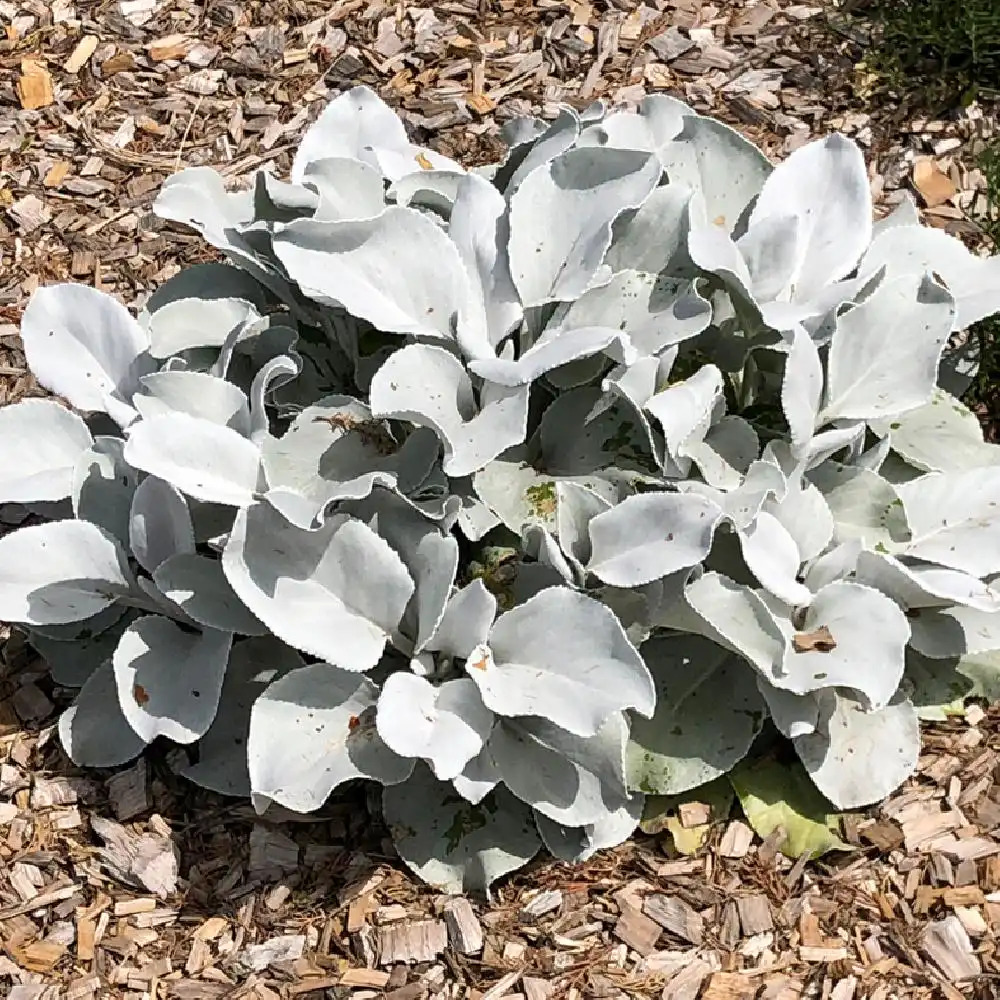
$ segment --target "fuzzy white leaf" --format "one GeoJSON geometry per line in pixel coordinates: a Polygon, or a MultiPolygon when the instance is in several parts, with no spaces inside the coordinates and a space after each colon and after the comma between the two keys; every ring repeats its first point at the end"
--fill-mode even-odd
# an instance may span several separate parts
{"type": "Polygon", "coordinates": [[[432,637],[425,645],[426,650],[440,652],[444,657],[467,659],[478,645],[485,642],[495,617],[497,606],[496,598],[486,588],[482,580],[477,578],[452,595],[444,609],[444,613],[432,637]]]}
{"type": "Polygon", "coordinates": [[[1000,310],[1000,254],[985,258],[969,250],[961,240],[931,226],[901,225],[882,229],[872,242],[860,265],[860,273],[871,276],[884,267],[887,281],[902,275],[920,275],[930,273],[938,275],[955,300],[954,329],[964,329],[1000,310]]]}
{"type": "Polygon", "coordinates": [[[628,707],[648,717],[654,708],[653,686],[649,673],[615,615],[598,601],[564,587],[550,587],[499,617],[490,632],[488,646],[476,650],[466,663],[466,670],[479,687],[485,705],[504,716],[541,716],[579,736],[592,736],[612,714],[628,707]]]}
{"type": "Polygon", "coordinates": [[[698,786],[723,774],[745,756],[761,727],[765,712],[752,667],[728,651],[701,636],[685,636],[654,639],[642,645],[641,652],[653,675],[657,690],[657,709],[650,720],[633,719],[626,763],[628,785],[647,794],[676,794],[698,786]]]}
{"type": "Polygon", "coordinates": [[[556,858],[574,864],[585,862],[601,850],[617,847],[630,837],[638,825],[642,815],[645,802],[644,795],[635,794],[626,802],[596,822],[578,828],[562,826],[536,811],[535,820],[538,831],[546,848],[556,858]]]}
{"type": "Polygon", "coordinates": [[[267,628],[242,604],[225,577],[220,560],[194,553],[179,553],[164,560],[153,572],[153,581],[165,597],[182,609],[185,614],[203,627],[245,635],[257,636],[265,634],[267,628]]]}
{"type": "Polygon", "coordinates": [[[607,268],[601,263],[611,241],[611,224],[626,209],[638,207],[656,186],[662,167],[654,156],[633,150],[588,147],[569,150],[528,175],[510,200],[510,263],[514,283],[525,307],[578,298],[607,268]]]}
{"type": "Polygon", "coordinates": [[[131,579],[124,552],[118,542],[103,529],[87,521],[63,520],[21,528],[0,538],[0,620],[36,625],[59,624],[80,621],[97,614],[129,591],[131,579]]]}
{"type": "Polygon", "coordinates": [[[896,486],[912,536],[903,550],[910,557],[933,562],[980,578],[1000,571],[1000,489],[1000,467],[995,466],[954,473],[932,473],[896,486]]]}
{"type": "Polygon", "coordinates": [[[868,299],[838,317],[829,355],[827,389],[821,420],[827,422],[840,418],[864,419],[894,416],[927,403],[932,396],[942,349],[952,328],[955,308],[952,296],[929,277],[915,275],[884,282],[868,299]]]}
{"type": "Polygon", "coordinates": [[[221,559],[229,583],[246,606],[284,642],[307,653],[334,662],[338,668],[354,671],[368,670],[378,662],[390,633],[396,628],[415,586],[399,556],[368,526],[343,514],[330,518],[315,532],[293,527],[268,505],[259,503],[239,512],[221,559]]]}
{"type": "Polygon", "coordinates": [[[446,350],[426,344],[412,344],[394,353],[375,375],[370,388],[371,407],[375,416],[409,420],[419,426],[430,427],[441,437],[445,449],[444,470],[451,477],[465,476],[482,468],[504,451],[522,441],[526,431],[528,408],[528,386],[506,387],[484,385],[477,405],[471,382],[461,362],[446,350]]]}
{"type": "Polygon", "coordinates": [[[570,827],[583,826],[601,821],[629,800],[624,777],[624,757],[628,728],[623,716],[615,713],[593,736],[584,738],[570,734],[548,720],[540,718],[498,721],[487,748],[504,783],[517,797],[557,823],[570,827]]]}
{"type": "Polygon", "coordinates": [[[436,223],[416,210],[393,206],[374,218],[341,222],[298,221],[287,226],[274,238],[275,252],[292,277],[310,297],[324,303],[343,306],[348,312],[383,331],[452,340],[453,323],[468,321],[473,303],[481,312],[478,296],[474,303],[467,272],[456,247],[436,223]]]}
{"type": "Polygon", "coordinates": [[[812,595],[808,588],[796,579],[803,560],[794,538],[773,514],[761,511],[751,525],[738,532],[742,553],[747,566],[765,590],[792,606],[808,604],[812,595]]]}
{"type": "Polygon", "coordinates": [[[976,416],[956,398],[939,388],[934,391],[930,402],[895,418],[886,428],[892,449],[909,464],[924,472],[958,472],[1000,463],[1000,446],[984,443],[982,426],[976,416]]]}
{"type": "Polygon", "coordinates": [[[436,780],[427,768],[419,767],[407,782],[384,789],[382,797],[383,813],[392,833],[396,849],[404,863],[423,880],[440,891],[452,894],[485,892],[495,880],[527,864],[542,846],[534,826],[530,809],[516,799],[504,788],[497,788],[489,802],[475,805],[456,798],[450,785],[436,780]]]}
{"type": "Polygon", "coordinates": [[[34,293],[22,318],[21,335],[28,365],[39,383],[80,410],[106,412],[121,427],[136,417],[130,399],[139,386],[139,379],[155,366],[148,353],[149,343],[147,334],[125,308],[110,296],[86,285],[63,284],[40,288],[34,293]]]}
{"type": "Polygon", "coordinates": [[[409,142],[403,124],[395,112],[369,87],[359,86],[346,91],[330,102],[316,121],[307,129],[298,146],[291,169],[291,182],[298,184],[307,179],[307,170],[312,163],[331,157],[343,157],[361,161],[377,168],[391,181],[423,168],[422,161],[431,163],[434,169],[462,170],[459,165],[435,152],[415,146],[409,142]]]}
{"type": "Polygon", "coordinates": [[[871,241],[872,223],[872,202],[867,171],[860,148],[842,135],[834,134],[800,147],[779,164],[765,182],[750,217],[751,230],[769,219],[794,215],[798,218],[799,261],[791,280],[797,299],[809,298],[852,271],[871,241]]]}
{"type": "Polygon", "coordinates": [[[207,630],[201,634],[186,632],[167,618],[151,615],[139,619],[126,629],[112,658],[119,704],[130,726],[147,743],[161,735],[183,744],[194,742],[207,731],[216,714],[232,641],[231,633],[207,630]]]}
{"type": "Polygon", "coordinates": [[[387,746],[402,757],[425,759],[437,778],[444,781],[457,777],[471,760],[480,753],[493,726],[494,716],[483,704],[476,685],[468,678],[457,678],[435,687],[426,679],[401,671],[391,675],[384,684],[378,703],[376,722],[379,734],[387,746]]]}
{"type": "Polygon", "coordinates": [[[102,768],[119,766],[138,756],[147,745],[130,726],[119,706],[114,670],[109,659],[94,671],[82,688],[73,704],[61,714],[58,725],[60,740],[68,756],[77,766],[102,768]]]}
{"type": "Polygon", "coordinates": [[[247,748],[252,708],[257,699],[273,681],[291,671],[306,666],[297,653],[271,636],[239,641],[233,646],[223,685],[218,711],[210,727],[198,743],[198,758],[196,762],[177,768],[179,773],[203,787],[224,795],[249,796],[251,791],[247,754],[247,748]]]}
{"type": "Polygon", "coordinates": [[[822,694],[818,732],[795,739],[795,747],[807,770],[820,791],[840,809],[853,809],[879,801],[900,786],[916,769],[920,748],[919,722],[912,703],[900,697],[879,711],[867,712],[861,702],[844,692],[829,691],[822,694]]]}
{"type": "Polygon", "coordinates": [[[93,436],[82,418],[54,400],[26,399],[0,408],[0,503],[63,500],[71,495],[75,467],[79,458],[93,443],[93,436]]]}
{"type": "Polygon", "coordinates": [[[176,411],[230,428],[245,437],[250,434],[250,415],[248,401],[243,391],[230,382],[206,373],[193,371],[161,371],[145,376],[142,381],[144,393],[134,397],[133,404],[145,420],[176,411]]]}
{"type": "Polygon", "coordinates": [[[125,460],[134,467],[156,476],[170,483],[183,493],[198,500],[242,507],[252,502],[257,489],[260,469],[260,452],[253,443],[231,428],[180,411],[139,421],[130,431],[124,450],[125,460]]]}
{"type": "Polygon", "coordinates": [[[700,563],[710,551],[714,531],[722,515],[721,509],[708,498],[695,494],[673,494],[662,492],[635,495],[589,521],[591,558],[587,569],[606,583],[621,587],[638,586],[700,563]]]}
{"type": "Polygon", "coordinates": [[[388,785],[405,781],[413,771],[413,761],[398,756],[385,746],[377,732],[374,719],[378,688],[367,678],[324,663],[316,663],[288,673],[273,681],[253,705],[247,749],[252,794],[258,805],[267,799],[300,813],[318,810],[336,787],[355,778],[367,778],[388,785]]]}
{"type": "Polygon", "coordinates": [[[72,492],[73,510],[76,517],[99,525],[124,544],[128,544],[131,507],[139,476],[124,459],[122,439],[100,435],[89,448],[79,457],[74,472],[72,492]]]}
{"type": "Polygon", "coordinates": [[[195,540],[190,511],[186,500],[176,487],[154,476],[147,476],[137,487],[132,499],[129,527],[129,545],[140,566],[151,573],[166,559],[177,554],[194,552],[195,540]]]}
{"type": "Polygon", "coordinates": [[[910,636],[910,628],[905,615],[896,603],[874,589],[852,581],[838,581],[829,584],[817,593],[797,628],[797,635],[803,637],[786,649],[781,677],[771,679],[775,685],[800,695],[826,688],[850,688],[861,693],[873,709],[885,706],[896,692],[903,674],[905,649],[910,636]],[[822,630],[824,639],[829,634],[833,648],[815,648],[809,637],[822,630]]]}

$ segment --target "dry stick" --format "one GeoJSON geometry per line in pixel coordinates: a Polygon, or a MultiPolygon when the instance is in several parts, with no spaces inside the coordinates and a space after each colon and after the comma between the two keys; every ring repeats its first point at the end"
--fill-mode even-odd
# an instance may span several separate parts
{"type": "Polygon", "coordinates": [[[180,170],[181,160],[184,146],[188,138],[194,120],[204,99],[204,95],[199,95],[193,108],[179,146],[175,160],[173,172],[175,173],[180,170]]]}

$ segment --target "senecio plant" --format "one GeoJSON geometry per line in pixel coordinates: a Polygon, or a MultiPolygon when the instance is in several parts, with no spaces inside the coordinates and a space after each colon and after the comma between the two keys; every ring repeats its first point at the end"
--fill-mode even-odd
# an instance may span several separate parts
{"type": "Polygon", "coordinates": [[[0,619],[22,624],[59,684],[80,689],[58,726],[66,751],[80,766],[119,766],[160,736],[187,749],[170,755],[184,775],[207,788],[304,813],[319,809],[334,789],[359,777],[383,786],[382,809],[404,862],[445,891],[482,888],[546,848],[573,861],[629,837],[650,794],[678,794],[724,774],[745,756],[767,720],[790,740],[819,790],[840,809],[879,801],[916,768],[920,713],[961,695],[970,660],[1000,648],[1000,456],[956,397],[975,371],[953,334],[1000,308],[1000,258],[980,259],[944,232],[922,227],[910,202],[876,225],[861,151],[839,134],[803,146],[776,167],[735,131],[666,96],[647,97],[635,113],[564,109],[554,121],[512,121],[504,162],[474,171],[411,143],[399,118],[368,88],[337,96],[303,137],[287,182],[260,171],[249,190],[231,193],[211,168],[186,169],[167,180],[155,205],[160,217],[195,228],[227,260],[184,269],[156,290],[136,316],[96,289],[66,283],[37,290],[23,317],[24,352],[39,383],[72,405],[32,398],[0,410],[0,499],[29,523],[0,539],[0,619]]]}

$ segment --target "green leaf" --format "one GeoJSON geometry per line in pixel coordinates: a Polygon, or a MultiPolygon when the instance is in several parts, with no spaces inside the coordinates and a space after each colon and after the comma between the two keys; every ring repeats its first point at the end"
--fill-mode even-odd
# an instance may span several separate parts
{"type": "Polygon", "coordinates": [[[647,797],[640,827],[643,832],[650,835],[669,833],[678,852],[687,855],[695,854],[706,842],[712,824],[726,819],[730,812],[734,798],[733,788],[726,778],[718,778],[699,787],[677,795],[647,797]],[[683,827],[679,815],[679,807],[686,803],[703,803],[710,808],[710,822],[692,827],[683,827]]]}
{"type": "Polygon", "coordinates": [[[751,826],[759,836],[765,839],[781,826],[787,836],[779,849],[788,857],[797,858],[807,852],[812,859],[833,850],[854,850],[838,836],[839,815],[815,787],[806,771],[798,761],[787,763],[768,757],[760,760],[740,762],[728,777],[751,826]]]}

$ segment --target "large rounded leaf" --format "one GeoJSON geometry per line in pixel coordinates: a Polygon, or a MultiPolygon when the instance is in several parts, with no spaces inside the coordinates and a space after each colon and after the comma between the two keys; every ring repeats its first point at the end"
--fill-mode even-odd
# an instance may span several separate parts
{"type": "Polygon", "coordinates": [[[641,646],[657,687],[657,708],[651,720],[633,719],[626,761],[628,785],[647,794],[672,795],[697,787],[723,774],[745,756],[762,726],[766,710],[756,685],[755,674],[749,664],[707,639],[692,635],[654,639],[641,646]]]}
{"type": "Polygon", "coordinates": [[[483,704],[476,685],[468,678],[458,678],[434,687],[427,679],[400,670],[388,678],[379,697],[376,721],[379,734],[387,746],[403,757],[426,759],[439,780],[450,780],[459,775],[471,759],[480,753],[493,726],[494,716],[483,704]]]}
{"type": "Polygon", "coordinates": [[[579,736],[593,736],[613,714],[629,707],[648,717],[654,708],[653,682],[647,669],[614,613],[600,602],[564,587],[549,587],[503,615],[493,624],[487,645],[473,652],[465,667],[479,687],[485,704],[502,716],[539,716],[579,736]]]}
{"type": "Polygon", "coordinates": [[[168,618],[152,615],[136,620],[124,633],[113,656],[114,673],[121,708],[129,724],[146,743],[162,735],[180,743],[192,743],[207,731],[216,714],[232,641],[232,633],[208,630],[201,634],[184,631],[168,618]]]}
{"type": "Polygon", "coordinates": [[[136,489],[132,499],[129,529],[129,543],[133,553],[140,566],[151,573],[165,560],[180,553],[194,553],[195,539],[191,515],[187,501],[176,487],[154,476],[147,476],[136,489]]]}
{"type": "Polygon", "coordinates": [[[70,496],[76,462],[93,441],[91,433],[82,418],[57,402],[43,399],[26,399],[0,409],[0,502],[30,502],[62,500],[70,496]]]}
{"type": "Polygon", "coordinates": [[[282,640],[304,652],[327,659],[343,669],[361,671],[369,669],[378,662],[390,633],[397,627],[415,586],[401,559],[382,538],[361,521],[337,514],[316,531],[306,531],[291,524],[265,502],[239,512],[222,556],[223,569],[233,589],[247,607],[282,640]]]}
{"type": "Polygon", "coordinates": [[[167,481],[183,493],[198,500],[240,507],[252,503],[258,484],[261,454],[255,444],[230,427],[182,412],[175,411],[144,419],[131,429],[124,451],[126,461],[133,466],[167,481]]]}
{"type": "Polygon", "coordinates": [[[817,787],[838,808],[851,809],[877,802],[900,786],[916,769],[920,748],[920,733],[918,717],[911,702],[898,696],[889,704],[875,711],[867,711],[861,702],[845,692],[831,690],[823,693],[822,717],[817,733],[797,738],[794,742],[799,755],[817,787]]]}
{"type": "Polygon", "coordinates": [[[217,714],[212,724],[197,745],[197,762],[179,768],[179,773],[201,786],[225,795],[248,796],[251,790],[247,753],[251,714],[254,703],[272,682],[291,671],[306,666],[299,654],[271,636],[242,640],[234,644],[227,669],[217,714]]]}
{"type": "Polygon", "coordinates": [[[149,342],[147,334],[123,306],[109,295],[86,285],[60,284],[38,289],[32,297],[22,319],[21,334],[28,366],[39,383],[80,410],[106,412],[123,427],[136,417],[130,398],[139,389],[139,378],[156,366],[148,354],[149,342]]]}
{"type": "Polygon", "coordinates": [[[108,661],[94,672],[82,688],[73,704],[59,718],[59,732],[62,745],[73,762],[84,767],[116,767],[132,759],[142,752],[147,743],[130,726],[123,713],[118,702],[116,681],[112,664],[108,661]]]}
{"type": "Polygon", "coordinates": [[[710,552],[715,528],[722,516],[722,509],[702,495],[659,492],[635,495],[589,521],[591,555],[588,570],[605,582],[618,587],[636,587],[696,565],[710,552]]]}
{"type": "Polygon", "coordinates": [[[319,809],[336,786],[357,778],[365,778],[389,785],[407,780],[415,763],[396,754],[380,739],[375,724],[375,707],[379,690],[369,679],[324,663],[318,663],[289,672],[271,683],[253,705],[247,750],[252,794],[258,803],[268,799],[295,811],[308,812],[319,809]]]}
{"type": "Polygon", "coordinates": [[[122,549],[116,540],[103,529],[87,521],[65,520],[21,528],[0,539],[0,620],[37,625],[60,624],[79,621],[97,614],[129,590],[131,578],[122,549]]]}
{"type": "Polygon", "coordinates": [[[446,893],[483,892],[500,877],[523,866],[542,848],[529,808],[501,787],[494,790],[489,798],[475,805],[457,797],[449,784],[437,781],[426,767],[419,767],[408,781],[385,789],[382,796],[383,812],[398,852],[405,864],[427,883],[446,893]]]}

